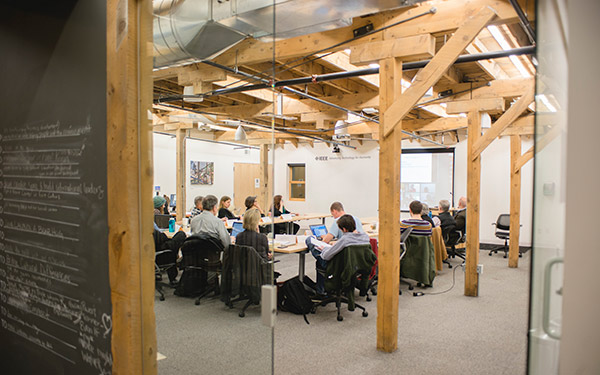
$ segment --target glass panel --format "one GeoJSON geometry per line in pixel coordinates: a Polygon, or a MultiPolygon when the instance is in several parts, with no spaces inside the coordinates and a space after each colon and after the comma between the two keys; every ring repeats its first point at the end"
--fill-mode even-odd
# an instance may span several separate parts
{"type": "Polygon", "coordinates": [[[565,14],[560,14],[567,8],[564,0],[556,1],[540,1],[537,8],[538,46],[537,53],[538,67],[537,71],[536,116],[536,154],[534,158],[534,204],[532,265],[529,340],[529,360],[528,365],[530,374],[558,374],[559,341],[551,336],[560,333],[562,297],[561,298],[563,272],[560,263],[555,263],[546,275],[545,268],[555,259],[562,259],[565,250],[564,243],[565,213],[565,190],[566,174],[565,167],[566,145],[565,141],[567,126],[566,120],[567,106],[567,36],[561,31],[567,29],[565,14]],[[544,308],[549,309],[547,323],[550,333],[543,329],[544,308]],[[539,149],[541,141],[545,139],[552,139],[552,134],[557,134],[544,149],[539,149]],[[549,282],[548,295],[544,293],[544,282],[549,282]],[[544,306],[544,300],[549,303],[544,306]]]}
{"type": "Polygon", "coordinates": [[[303,166],[292,166],[291,169],[291,177],[292,181],[305,181],[305,167],[303,166]]]}
{"type": "Polygon", "coordinates": [[[305,184],[297,184],[293,183],[292,185],[291,183],[291,199],[300,199],[304,200],[305,198],[305,184]]]}

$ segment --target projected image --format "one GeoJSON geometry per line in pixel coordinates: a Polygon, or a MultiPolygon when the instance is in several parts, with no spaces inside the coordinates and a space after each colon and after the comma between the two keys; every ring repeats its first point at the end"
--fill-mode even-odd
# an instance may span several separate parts
{"type": "Polygon", "coordinates": [[[418,200],[429,205],[431,207],[437,207],[439,200],[446,199],[452,202],[453,189],[454,161],[453,151],[443,152],[429,152],[422,150],[403,150],[401,157],[401,209],[408,212],[408,207],[411,201],[418,200]]]}
{"type": "Polygon", "coordinates": [[[437,205],[437,203],[435,200],[435,191],[436,185],[434,184],[421,184],[421,202],[426,203],[430,206],[437,205]]]}
{"type": "Polygon", "coordinates": [[[193,185],[212,185],[214,181],[214,162],[209,162],[191,161],[190,170],[190,183],[193,185]]]}

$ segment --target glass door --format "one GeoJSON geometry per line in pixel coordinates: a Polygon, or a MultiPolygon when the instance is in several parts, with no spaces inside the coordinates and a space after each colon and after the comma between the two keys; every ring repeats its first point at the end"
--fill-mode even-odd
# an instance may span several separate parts
{"type": "Polygon", "coordinates": [[[567,111],[567,43],[566,4],[564,0],[541,0],[537,7],[537,29],[538,37],[537,58],[536,107],[534,177],[533,249],[532,254],[528,372],[532,374],[557,374],[560,344],[561,324],[563,271],[562,263],[565,250],[565,202],[566,168],[565,161],[566,151],[567,111]]]}

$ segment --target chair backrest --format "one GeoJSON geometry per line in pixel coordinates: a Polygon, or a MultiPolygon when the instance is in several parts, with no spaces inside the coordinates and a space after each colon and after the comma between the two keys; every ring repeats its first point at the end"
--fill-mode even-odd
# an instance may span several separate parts
{"type": "Polygon", "coordinates": [[[405,243],[407,238],[409,237],[413,229],[412,227],[408,227],[403,231],[401,235],[400,240],[401,243],[405,243]]]}
{"type": "Polygon", "coordinates": [[[500,214],[497,220],[496,225],[496,230],[507,231],[511,230],[510,229],[510,215],[508,214],[500,214]]]}
{"type": "Polygon", "coordinates": [[[227,302],[232,298],[236,296],[245,296],[255,303],[260,302],[261,290],[261,285],[272,284],[273,274],[272,263],[266,260],[251,246],[235,245],[231,245],[224,251],[223,262],[223,270],[221,294],[221,300],[227,302]]]}
{"type": "Polygon", "coordinates": [[[186,238],[181,248],[183,257],[182,260],[182,266],[187,267],[191,266],[198,267],[217,267],[221,264],[220,260],[223,247],[219,239],[210,236],[194,235],[186,238]]]}
{"type": "Polygon", "coordinates": [[[159,228],[164,229],[169,227],[169,221],[171,217],[171,215],[157,214],[154,215],[154,220],[156,224],[159,228]]]}

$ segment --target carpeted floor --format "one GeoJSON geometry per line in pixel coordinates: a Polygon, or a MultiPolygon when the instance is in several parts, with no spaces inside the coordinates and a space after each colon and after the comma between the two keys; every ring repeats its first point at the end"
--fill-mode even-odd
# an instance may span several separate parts
{"type": "MultiPolygon", "coordinates": [[[[260,310],[258,306],[249,308],[245,318],[238,318],[238,309],[230,310],[217,299],[210,298],[195,307],[193,300],[167,294],[167,301],[156,301],[156,312],[158,351],[167,358],[158,361],[159,375],[214,374],[270,374],[273,356],[270,343],[274,340],[274,374],[336,374],[359,373],[402,374],[525,374],[527,343],[530,251],[522,257],[518,269],[508,269],[506,260],[500,255],[489,257],[486,252],[480,251],[480,263],[485,266],[480,281],[480,292],[478,298],[464,297],[464,273],[459,266],[455,272],[456,284],[452,290],[444,294],[413,297],[403,283],[399,304],[399,333],[398,350],[392,354],[376,351],[376,297],[368,303],[362,297],[357,300],[368,308],[369,317],[363,318],[359,310],[352,312],[343,309],[344,320],[337,323],[335,306],[331,305],[308,316],[311,325],[306,324],[301,316],[279,312],[274,334],[260,323],[260,310]]],[[[280,262],[275,267],[284,280],[297,274],[298,255],[276,255],[280,262]]],[[[453,271],[444,266],[444,270],[436,277],[433,288],[425,289],[426,294],[447,290],[452,285],[453,271]]],[[[314,262],[309,254],[306,263],[307,274],[314,279],[314,262]]],[[[458,258],[451,263],[458,265],[458,258]]]]}

